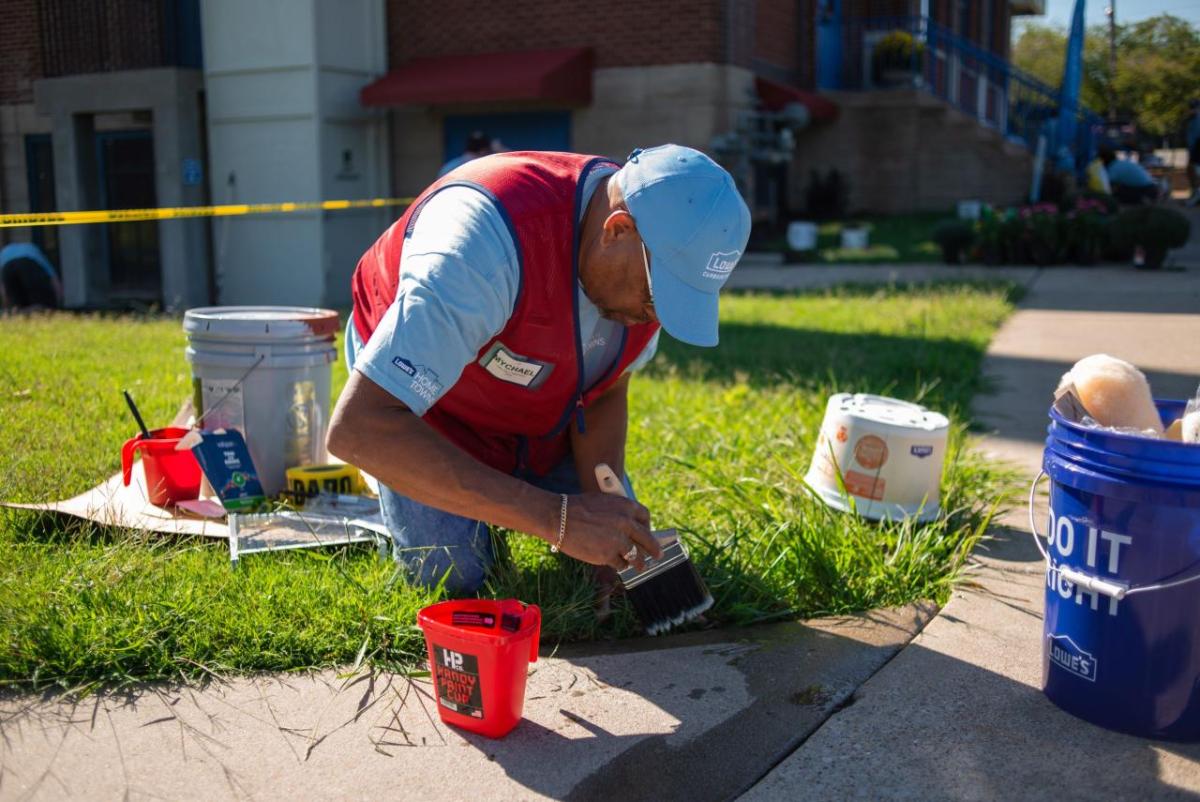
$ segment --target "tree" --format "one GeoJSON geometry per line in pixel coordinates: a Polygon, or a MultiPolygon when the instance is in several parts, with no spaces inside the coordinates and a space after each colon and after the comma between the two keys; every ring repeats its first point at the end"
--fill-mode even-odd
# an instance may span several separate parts
{"type": "MultiPolygon", "coordinates": [[[[1108,110],[1110,85],[1115,87],[1118,117],[1135,120],[1140,130],[1158,136],[1173,136],[1180,132],[1188,113],[1188,100],[1200,96],[1200,30],[1184,20],[1170,15],[1161,15],[1142,21],[1117,27],[1117,71],[1115,82],[1110,74],[1108,30],[1106,26],[1094,26],[1086,31],[1081,96],[1082,105],[1104,116],[1108,110]]],[[[1066,33],[1059,28],[1042,25],[1028,25],[1012,48],[1013,65],[1055,89],[1060,86],[1066,49],[1066,33]]]]}
{"type": "Polygon", "coordinates": [[[1188,22],[1169,15],[1162,15],[1128,26],[1119,26],[1117,39],[1118,63],[1115,84],[1118,108],[1130,110],[1141,129],[1160,137],[1179,133],[1187,117],[1189,100],[1200,96],[1200,32],[1188,22]]]}

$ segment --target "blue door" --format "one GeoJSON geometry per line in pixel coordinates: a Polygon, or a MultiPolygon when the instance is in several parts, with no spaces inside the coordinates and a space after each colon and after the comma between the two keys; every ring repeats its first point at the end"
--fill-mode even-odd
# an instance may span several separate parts
{"type": "Polygon", "coordinates": [[[444,119],[444,162],[462,154],[468,137],[475,131],[481,131],[493,140],[499,140],[508,150],[536,150],[567,151],[571,150],[570,112],[565,110],[518,113],[505,113],[462,115],[447,115],[444,119]]]}
{"type": "Polygon", "coordinates": [[[842,57],[842,31],[841,0],[818,0],[816,7],[817,22],[816,39],[816,83],[818,89],[839,89],[840,79],[842,57]]]}
{"type": "MultiPolygon", "coordinates": [[[[25,148],[30,212],[53,212],[57,210],[52,143],[50,134],[32,134],[25,137],[25,148]]],[[[31,229],[32,241],[42,249],[53,266],[59,266],[58,226],[36,226],[31,229]]]]}
{"type": "MultiPolygon", "coordinates": [[[[150,130],[96,131],[95,136],[98,194],[101,209],[133,209],[157,207],[155,166],[152,134],[150,130]]],[[[107,262],[110,300],[121,302],[161,303],[161,278],[158,221],[136,221],[101,225],[102,253],[107,262]]]]}

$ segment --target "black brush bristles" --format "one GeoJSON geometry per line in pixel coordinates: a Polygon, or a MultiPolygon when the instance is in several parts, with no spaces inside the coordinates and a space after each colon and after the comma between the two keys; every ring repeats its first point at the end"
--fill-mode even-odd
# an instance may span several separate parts
{"type": "Polygon", "coordinates": [[[655,635],[667,632],[673,627],[698,617],[712,606],[713,599],[689,556],[673,530],[655,535],[666,542],[662,559],[647,561],[647,568],[638,574],[632,568],[619,572],[627,596],[648,634],[655,635]]]}
{"type": "Polygon", "coordinates": [[[712,606],[713,599],[691,560],[687,559],[664,571],[650,580],[627,590],[627,595],[648,634],[653,635],[667,632],[673,627],[700,616],[712,606]]]}

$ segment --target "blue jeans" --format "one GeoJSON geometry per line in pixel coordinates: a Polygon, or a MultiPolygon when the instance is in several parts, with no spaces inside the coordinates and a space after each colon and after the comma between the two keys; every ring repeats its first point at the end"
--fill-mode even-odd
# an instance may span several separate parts
{"type": "MultiPolygon", "coordinates": [[[[395,559],[408,567],[413,581],[432,588],[446,576],[445,587],[451,596],[471,595],[481,588],[496,558],[489,526],[484,522],[442,511],[415,501],[381,484],[380,497],[382,517],[392,535],[395,559]]],[[[582,489],[572,460],[569,456],[545,476],[519,475],[521,479],[549,492],[570,494],[579,493],[582,489]]]]}

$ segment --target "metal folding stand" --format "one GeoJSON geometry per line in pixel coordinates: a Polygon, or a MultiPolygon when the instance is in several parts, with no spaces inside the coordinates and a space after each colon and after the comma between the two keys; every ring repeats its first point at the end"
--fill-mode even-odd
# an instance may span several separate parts
{"type": "Polygon", "coordinates": [[[286,510],[277,512],[246,514],[229,513],[228,520],[230,556],[232,567],[236,569],[243,555],[264,552],[335,546],[374,541],[380,559],[388,558],[391,538],[379,523],[347,514],[286,510]]]}

